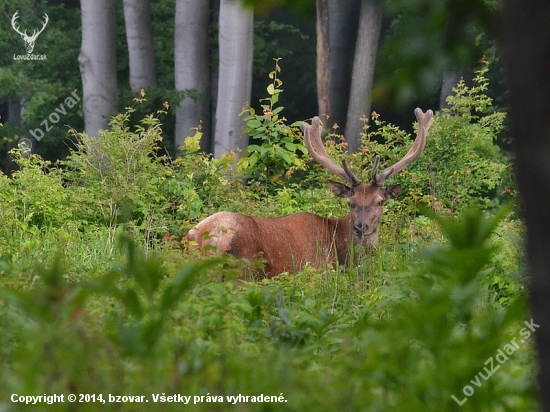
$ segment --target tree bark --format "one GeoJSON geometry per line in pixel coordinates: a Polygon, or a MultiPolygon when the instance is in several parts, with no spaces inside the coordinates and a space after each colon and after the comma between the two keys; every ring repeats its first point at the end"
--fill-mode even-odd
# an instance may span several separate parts
{"type": "Polygon", "coordinates": [[[204,0],[178,0],[176,4],[175,31],[175,85],[178,91],[194,90],[200,95],[195,99],[187,97],[181,102],[176,114],[176,126],[175,143],[176,147],[182,146],[186,137],[194,134],[190,129],[200,127],[203,134],[200,144],[202,151],[209,153],[211,149],[210,124],[210,81],[208,36],[209,20],[209,2],[204,0]]]}
{"type": "MultiPolygon", "coordinates": [[[[13,96],[9,96],[7,102],[7,116],[6,121],[8,125],[15,127],[20,126],[21,124],[22,113],[24,109],[24,99],[13,96]]],[[[13,161],[12,157],[9,153],[10,150],[17,147],[19,142],[14,140],[8,140],[6,146],[4,161],[4,173],[9,175],[20,167],[13,161]]],[[[29,138],[32,147],[36,141],[30,136],[25,135],[21,137],[29,138]]]]}
{"type": "Polygon", "coordinates": [[[223,154],[245,147],[248,143],[248,136],[241,136],[241,129],[245,124],[239,115],[245,102],[250,102],[252,81],[253,37],[253,14],[251,10],[244,9],[239,0],[221,0],[220,5],[219,32],[219,75],[215,133],[214,152],[215,157],[219,157],[223,154]]]}
{"type": "Polygon", "coordinates": [[[316,0],[316,34],[317,38],[316,45],[316,69],[317,85],[318,107],[318,112],[326,127],[328,124],[327,119],[331,118],[330,97],[329,70],[330,45],[329,43],[329,4],[328,0],[316,0]]]}
{"type": "Polygon", "coordinates": [[[153,40],[153,34],[151,16],[151,12],[149,0],[124,0],[123,5],[129,56],[129,79],[131,91],[135,93],[148,86],[157,85],[155,54],[153,40]]]}
{"type": "Polygon", "coordinates": [[[329,67],[330,105],[330,110],[331,118],[329,122],[331,126],[337,123],[342,133],[345,129],[346,119],[350,93],[352,67],[354,48],[358,32],[358,12],[360,4],[358,0],[331,0],[329,3],[329,42],[330,46],[329,67]]]}
{"type": "Polygon", "coordinates": [[[470,69],[465,67],[456,67],[456,68],[445,71],[443,75],[442,85],[440,93],[439,105],[439,109],[449,108],[446,98],[454,94],[453,90],[462,79],[466,80],[470,73],[470,69]]]}
{"type": "Polygon", "coordinates": [[[87,1],[81,0],[82,38],[81,52],[78,58],[83,86],[83,108],[86,133],[92,137],[97,137],[98,130],[107,128],[110,116],[114,115],[118,108],[118,95],[116,65],[116,40],[115,7],[114,0],[107,0],[87,1]]]}
{"type": "Polygon", "coordinates": [[[345,132],[345,137],[348,144],[348,151],[351,152],[358,150],[361,146],[360,135],[363,125],[360,120],[363,115],[370,119],[371,96],[378,44],[381,28],[383,9],[383,2],[380,0],[362,0],[360,14],[358,36],[356,43],[351,85],[345,132]]]}
{"type": "Polygon", "coordinates": [[[526,244],[530,277],[529,288],[531,310],[534,323],[541,325],[534,334],[538,356],[539,369],[538,374],[539,392],[543,411],[550,411],[550,328],[550,312],[549,308],[550,286],[550,197],[550,91],[548,80],[550,65],[550,3],[536,0],[505,0],[500,25],[503,45],[507,64],[508,74],[511,132],[515,142],[517,176],[522,198],[523,212],[527,228],[526,244]]]}

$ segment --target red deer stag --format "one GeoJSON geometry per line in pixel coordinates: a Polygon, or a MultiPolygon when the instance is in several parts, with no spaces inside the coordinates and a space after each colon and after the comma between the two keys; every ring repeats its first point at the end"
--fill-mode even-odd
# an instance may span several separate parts
{"type": "Polygon", "coordinates": [[[253,217],[230,212],[218,212],[203,220],[188,232],[187,238],[197,243],[200,251],[207,245],[214,246],[218,252],[227,252],[239,258],[245,258],[252,261],[262,256],[266,263],[265,270],[266,277],[272,277],[286,271],[300,271],[307,262],[317,267],[336,261],[347,266],[350,262],[351,250],[355,245],[363,245],[370,249],[376,245],[385,200],[397,198],[402,188],[398,184],[383,188],[385,181],[393,175],[399,173],[418,158],[424,149],[428,130],[433,122],[433,112],[429,109],[425,114],[418,108],[414,111],[418,121],[418,133],[413,145],[409,151],[399,162],[377,174],[381,158],[376,158],[372,172],[370,185],[364,185],[358,177],[350,171],[344,159],[341,168],[329,158],[322,142],[320,121],[318,117],[312,118],[312,127],[303,121],[301,126],[309,153],[315,160],[329,171],[347,182],[349,186],[329,180],[328,185],[336,197],[347,198],[351,212],[346,216],[338,219],[321,217],[307,212],[272,218],[253,217]]]}

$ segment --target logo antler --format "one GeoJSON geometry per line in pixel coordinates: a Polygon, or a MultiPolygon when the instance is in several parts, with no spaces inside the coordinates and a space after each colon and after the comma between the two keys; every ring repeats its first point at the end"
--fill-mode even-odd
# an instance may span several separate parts
{"type": "Polygon", "coordinates": [[[21,35],[21,36],[25,42],[27,53],[31,54],[34,48],[36,39],[45,28],[49,20],[49,16],[45,13],[43,17],[44,18],[43,27],[39,30],[34,30],[31,36],[27,35],[27,30],[21,32],[18,25],[16,25],[16,21],[19,17],[18,15],[19,11],[16,11],[12,18],[11,23],[13,28],[17,33],[21,35]]]}

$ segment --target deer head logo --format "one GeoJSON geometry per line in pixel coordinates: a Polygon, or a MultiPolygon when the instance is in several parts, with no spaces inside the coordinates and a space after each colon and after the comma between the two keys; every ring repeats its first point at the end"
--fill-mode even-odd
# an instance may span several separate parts
{"type": "Polygon", "coordinates": [[[21,35],[22,38],[25,42],[25,46],[28,54],[32,53],[34,48],[36,39],[46,26],[49,20],[48,14],[43,15],[44,20],[42,28],[39,30],[34,30],[32,35],[30,37],[27,33],[27,30],[20,32],[18,24],[15,22],[18,18],[18,10],[12,17],[11,23],[13,28],[17,33],[21,35]]]}

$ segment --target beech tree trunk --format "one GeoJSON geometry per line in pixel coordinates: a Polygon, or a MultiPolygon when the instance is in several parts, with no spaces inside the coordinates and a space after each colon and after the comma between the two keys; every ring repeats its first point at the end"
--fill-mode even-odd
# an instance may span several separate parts
{"type": "Polygon", "coordinates": [[[330,97],[329,70],[330,43],[329,40],[329,0],[316,0],[316,34],[317,38],[316,45],[316,68],[317,86],[318,108],[318,113],[326,127],[328,124],[327,119],[331,118],[330,97]]]}
{"type": "Polygon", "coordinates": [[[218,157],[233,150],[246,147],[248,143],[248,136],[241,136],[241,130],[245,123],[239,115],[245,102],[250,104],[252,80],[253,36],[253,11],[242,7],[241,2],[236,0],[222,0],[220,4],[219,27],[219,75],[214,148],[214,156],[218,157]]]}
{"type": "MultiPolygon", "coordinates": [[[[22,114],[24,107],[24,99],[10,95],[7,100],[7,119],[2,119],[8,124],[16,127],[21,125],[22,114]]],[[[18,146],[18,141],[7,140],[4,158],[4,173],[9,175],[20,167],[13,161],[9,151],[18,146]]],[[[29,139],[31,146],[31,150],[36,142],[32,137],[25,134],[20,137],[29,139]]]]}
{"type": "Polygon", "coordinates": [[[466,79],[469,75],[471,69],[463,67],[456,67],[458,68],[451,69],[444,72],[443,76],[442,85],[440,93],[439,106],[440,110],[444,108],[450,108],[446,101],[446,98],[454,94],[453,90],[457,85],[461,79],[466,79]]]}
{"type": "Polygon", "coordinates": [[[539,392],[543,411],[550,411],[550,311],[549,307],[550,291],[550,199],[550,91],[548,80],[550,64],[550,2],[535,0],[504,0],[502,19],[499,26],[508,69],[508,76],[511,131],[515,143],[517,176],[522,199],[522,206],[527,228],[526,240],[528,264],[530,276],[529,289],[531,310],[534,324],[540,325],[534,334],[538,356],[539,369],[538,374],[539,392]]]}
{"type": "Polygon", "coordinates": [[[150,4],[148,0],[123,0],[124,15],[129,56],[129,81],[132,92],[138,92],[143,88],[157,84],[155,50],[154,52],[153,35],[150,4]]]}
{"type": "Polygon", "coordinates": [[[383,0],[362,0],[361,4],[358,35],[355,48],[352,77],[345,132],[345,137],[348,144],[348,151],[352,152],[357,150],[361,147],[360,136],[363,124],[360,120],[363,115],[370,119],[371,97],[375,64],[381,28],[383,9],[383,0]]]}
{"type": "Polygon", "coordinates": [[[187,97],[181,102],[176,114],[176,126],[175,143],[176,147],[182,146],[186,137],[195,133],[190,129],[200,127],[203,134],[200,144],[202,151],[209,153],[211,149],[210,116],[210,81],[208,36],[209,18],[209,2],[204,0],[178,0],[176,4],[175,31],[175,86],[178,91],[193,91],[197,94],[196,99],[187,97]]]}
{"type": "Polygon", "coordinates": [[[329,67],[330,109],[331,118],[329,120],[329,126],[338,124],[340,132],[344,133],[350,93],[352,67],[354,48],[358,32],[359,10],[360,2],[357,0],[330,0],[328,5],[329,9],[329,42],[330,46],[329,67]]]}
{"type": "Polygon", "coordinates": [[[83,108],[86,133],[91,137],[97,137],[98,130],[107,128],[110,116],[114,115],[118,108],[118,95],[116,65],[116,41],[115,4],[114,0],[101,0],[89,1],[81,0],[82,42],[80,54],[78,58],[83,86],[83,108]]]}

